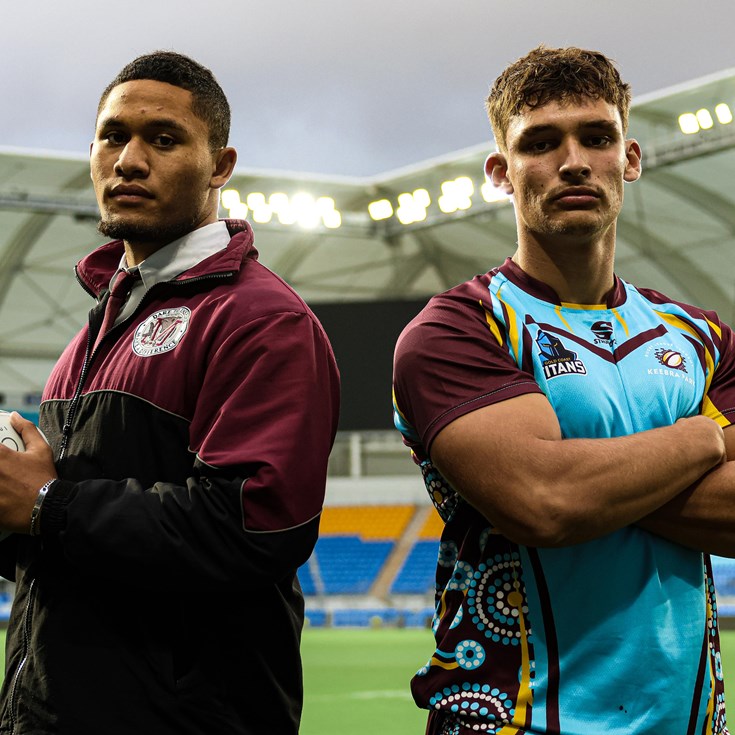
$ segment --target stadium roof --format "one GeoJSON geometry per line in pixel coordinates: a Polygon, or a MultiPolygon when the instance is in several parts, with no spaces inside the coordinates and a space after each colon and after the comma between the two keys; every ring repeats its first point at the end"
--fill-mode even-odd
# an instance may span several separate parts
{"type": "MultiPolygon", "coordinates": [[[[310,302],[417,298],[441,291],[493,266],[514,251],[515,228],[511,204],[483,187],[483,162],[493,143],[488,143],[372,178],[317,177],[294,173],[237,169],[224,196],[223,216],[246,212],[254,224],[261,261],[287,279],[310,302]],[[380,201],[387,218],[374,220],[369,212],[380,201]]],[[[726,321],[735,320],[735,189],[731,183],[735,164],[735,129],[729,109],[735,111],[735,69],[637,99],[631,113],[630,134],[641,142],[644,153],[644,176],[626,191],[626,201],[618,226],[617,273],[641,285],[659,289],[674,298],[717,310],[726,321]]],[[[63,156],[49,152],[0,149],[0,394],[37,396],[57,356],[84,320],[92,302],[72,276],[73,264],[103,240],[96,231],[97,211],[85,156],[63,156]]]]}

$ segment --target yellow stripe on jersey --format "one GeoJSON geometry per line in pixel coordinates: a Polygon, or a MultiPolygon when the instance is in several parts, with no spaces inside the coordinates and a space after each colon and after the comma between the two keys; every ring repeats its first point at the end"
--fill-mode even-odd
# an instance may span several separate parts
{"type": "Polygon", "coordinates": [[[622,318],[617,310],[618,309],[610,309],[614,315],[623,328],[627,338],[629,335],[629,330],[627,324],[623,318],[622,318]]]}
{"type": "Polygon", "coordinates": [[[701,343],[701,338],[695,329],[690,324],[674,314],[654,310],[655,313],[668,323],[680,331],[684,331],[688,333],[701,343]]]}
{"type": "Polygon", "coordinates": [[[511,306],[501,299],[500,294],[502,290],[502,285],[497,294],[497,297],[505,307],[508,315],[508,336],[517,361],[520,361],[521,353],[519,332],[517,326],[517,318],[515,312],[511,306]]]}
{"type": "MultiPolygon", "coordinates": [[[[714,717],[716,684],[715,679],[715,673],[713,667],[713,659],[710,641],[707,639],[707,654],[709,665],[710,691],[707,706],[706,722],[711,723],[714,717]]],[[[712,622],[713,614],[710,598],[708,593],[707,598],[707,620],[712,622]]]]}
{"type": "Polygon", "coordinates": [[[712,322],[708,319],[705,318],[708,324],[713,331],[717,334],[718,338],[722,339],[722,332],[720,326],[712,322]]]}
{"type": "Polygon", "coordinates": [[[573,333],[573,329],[572,328],[562,314],[561,307],[557,305],[555,308],[555,312],[557,316],[560,320],[566,327],[569,331],[573,333]]]}
{"type": "Polygon", "coordinates": [[[486,320],[489,326],[491,332],[501,347],[504,344],[503,340],[502,335],[498,327],[497,322],[493,314],[489,310],[484,307],[482,300],[479,300],[479,302],[484,311],[486,320]]]}
{"type": "Polygon", "coordinates": [[[398,405],[397,402],[395,391],[394,387],[392,390],[392,402],[395,409],[401,418],[405,421],[407,421],[405,416],[398,405]]]}
{"type": "Polygon", "coordinates": [[[706,416],[712,419],[723,428],[730,426],[731,422],[719,411],[706,394],[704,395],[702,405],[702,415],[706,416]]]}
{"type": "Polygon", "coordinates": [[[580,304],[569,302],[564,302],[560,302],[561,307],[572,309],[583,310],[606,310],[608,307],[604,304],[580,304]]]}
{"type": "MultiPolygon", "coordinates": [[[[689,333],[703,346],[707,371],[705,378],[705,386],[703,394],[702,407],[702,414],[714,420],[723,428],[730,425],[730,421],[726,419],[716,406],[712,402],[708,396],[709,389],[714,376],[715,367],[714,362],[714,357],[702,342],[701,338],[694,328],[684,320],[672,314],[656,311],[657,314],[668,323],[677,329],[689,333]]],[[[717,332],[717,327],[708,321],[708,322],[717,332]]]]}
{"type": "Polygon", "coordinates": [[[507,601],[517,609],[521,638],[520,637],[522,658],[521,671],[521,678],[517,701],[514,708],[514,713],[511,724],[504,726],[497,735],[517,735],[525,724],[527,708],[532,705],[533,697],[533,692],[531,685],[530,656],[528,638],[523,611],[523,597],[517,588],[508,595],[507,601]]]}
{"type": "Polygon", "coordinates": [[[444,669],[449,670],[459,668],[459,664],[455,661],[456,662],[446,662],[441,660],[434,656],[429,663],[433,666],[437,666],[444,669]]]}

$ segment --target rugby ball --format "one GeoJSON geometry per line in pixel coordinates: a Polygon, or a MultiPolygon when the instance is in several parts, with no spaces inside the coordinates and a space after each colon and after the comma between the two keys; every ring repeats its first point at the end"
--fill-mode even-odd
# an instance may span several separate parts
{"type": "Polygon", "coordinates": [[[10,423],[11,413],[7,411],[0,411],[0,443],[7,447],[16,451],[25,451],[25,446],[21,437],[13,428],[10,423]]]}

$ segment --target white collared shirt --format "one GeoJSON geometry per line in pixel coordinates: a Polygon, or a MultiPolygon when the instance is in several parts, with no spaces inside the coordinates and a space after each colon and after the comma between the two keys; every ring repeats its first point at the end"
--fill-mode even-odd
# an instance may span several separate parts
{"type": "Polygon", "coordinates": [[[153,253],[136,267],[128,269],[124,254],[118,270],[134,271],[137,267],[141,277],[134,285],[126,301],[115,320],[115,324],[130,316],[137,307],[146,292],[155,284],[172,279],[214,254],[226,248],[231,238],[225,222],[219,221],[194,230],[179,239],[175,240],[153,253]]]}

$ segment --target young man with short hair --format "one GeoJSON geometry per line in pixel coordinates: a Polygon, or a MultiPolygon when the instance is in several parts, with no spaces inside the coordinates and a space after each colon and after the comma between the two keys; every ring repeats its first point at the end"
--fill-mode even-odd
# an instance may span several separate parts
{"type": "Polygon", "coordinates": [[[427,733],[438,735],[477,733],[568,735],[721,734],[727,732],[714,590],[708,553],[735,554],[735,431],[735,345],[732,332],[715,314],[626,283],[614,275],[615,233],[625,182],[634,182],[642,172],[639,143],[626,137],[630,91],[611,62],[599,52],[538,47],[504,71],[489,94],[488,109],[498,149],[486,159],[486,176],[514,200],[518,237],[516,253],[501,266],[434,298],[401,335],[395,352],[395,420],[422,471],[431,497],[445,522],[437,568],[436,652],[411,682],[417,704],[431,710],[427,733]]]}
{"type": "Polygon", "coordinates": [[[100,231],[113,239],[77,264],[77,280],[100,303],[91,310],[88,323],[66,349],[49,378],[40,408],[40,423],[50,448],[30,422],[14,417],[27,449],[23,455],[0,447],[0,527],[16,533],[0,545],[0,571],[18,582],[7,640],[7,666],[0,704],[0,732],[70,735],[256,735],[297,734],[303,698],[299,646],[305,606],[295,570],[307,560],[315,544],[338,408],[338,373],[328,340],[313,314],[287,284],[258,263],[251,227],[245,221],[218,221],[219,190],[231,176],[237,155],[227,144],[230,105],[210,71],[180,53],[155,52],[129,63],[102,94],[91,152],[91,174],[101,214],[100,231]]]}

